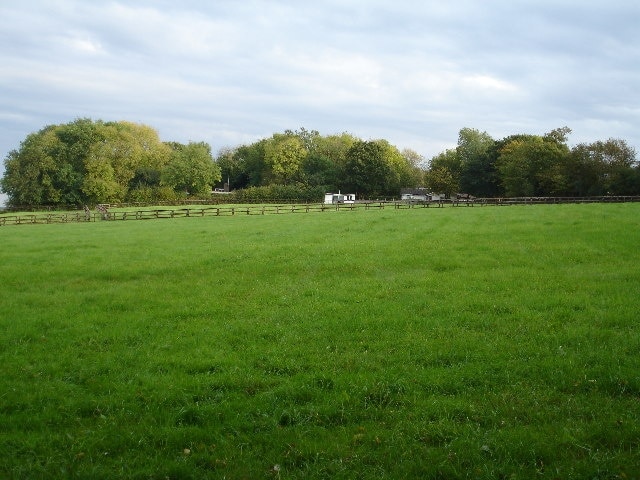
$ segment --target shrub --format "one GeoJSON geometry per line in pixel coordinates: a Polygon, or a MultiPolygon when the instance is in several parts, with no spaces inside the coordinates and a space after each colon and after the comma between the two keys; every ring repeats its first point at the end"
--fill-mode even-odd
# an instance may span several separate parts
{"type": "Polygon", "coordinates": [[[309,203],[322,201],[326,188],[322,186],[311,187],[300,184],[293,185],[275,185],[256,187],[251,187],[244,189],[235,191],[231,200],[237,203],[257,203],[280,202],[294,202],[309,203]]]}

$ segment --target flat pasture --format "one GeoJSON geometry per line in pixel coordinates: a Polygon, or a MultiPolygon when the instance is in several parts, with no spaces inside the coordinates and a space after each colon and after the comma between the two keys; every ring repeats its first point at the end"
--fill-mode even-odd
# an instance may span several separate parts
{"type": "Polygon", "coordinates": [[[0,478],[265,479],[393,478],[640,479],[640,207],[639,203],[514,206],[507,208],[431,208],[334,211],[316,215],[245,215],[172,219],[160,222],[90,222],[0,228],[0,478]]]}

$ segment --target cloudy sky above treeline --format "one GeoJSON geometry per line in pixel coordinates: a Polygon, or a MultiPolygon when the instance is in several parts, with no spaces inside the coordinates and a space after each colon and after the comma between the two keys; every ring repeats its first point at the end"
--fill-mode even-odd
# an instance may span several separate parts
{"type": "Polygon", "coordinates": [[[347,132],[365,140],[383,138],[400,148],[411,148],[427,159],[456,144],[459,129],[471,126],[498,138],[515,133],[541,134],[565,125],[571,128],[570,144],[622,137],[632,146],[640,149],[640,3],[635,0],[584,1],[550,0],[317,0],[308,3],[295,0],[126,0],[24,0],[0,2],[0,153],[3,158],[29,134],[51,124],[67,123],[77,118],[132,121],[155,127],[163,141],[207,141],[214,151],[251,142],[288,129],[318,130],[323,135],[347,132]]]}

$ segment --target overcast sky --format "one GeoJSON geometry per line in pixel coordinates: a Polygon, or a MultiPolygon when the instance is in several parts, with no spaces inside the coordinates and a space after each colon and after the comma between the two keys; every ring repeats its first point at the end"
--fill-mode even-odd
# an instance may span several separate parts
{"type": "Polygon", "coordinates": [[[290,129],[315,129],[324,135],[347,132],[365,140],[384,138],[401,149],[412,148],[427,159],[456,144],[460,128],[473,127],[499,138],[516,133],[542,134],[565,125],[571,128],[570,144],[620,137],[640,151],[640,3],[636,0],[317,0],[310,2],[295,0],[113,0],[0,0],[0,152],[2,159],[30,133],[50,124],[66,123],[80,117],[107,120],[125,120],[154,126],[163,141],[208,141],[214,153],[290,129]]]}

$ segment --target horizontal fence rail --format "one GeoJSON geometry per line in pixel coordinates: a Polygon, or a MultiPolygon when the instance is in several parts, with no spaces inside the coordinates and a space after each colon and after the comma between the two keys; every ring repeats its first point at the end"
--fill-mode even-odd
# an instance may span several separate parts
{"type": "Polygon", "coordinates": [[[459,207],[552,204],[585,203],[615,203],[640,202],[640,196],[605,196],[603,197],[533,197],[450,199],[423,201],[417,200],[393,201],[360,201],[353,203],[323,204],[325,203],[227,206],[196,206],[192,205],[187,208],[175,208],[144,210],[105,211],[80,211],[61,213],[22,214],[16,215],[0,215],[0,226],[38,224],[72,223],[106,221],[143,220],[170,218],[224,216],[306,213],[333,211],[378,210],[384,209],[441,208],[446,206],[459,207]]]}

